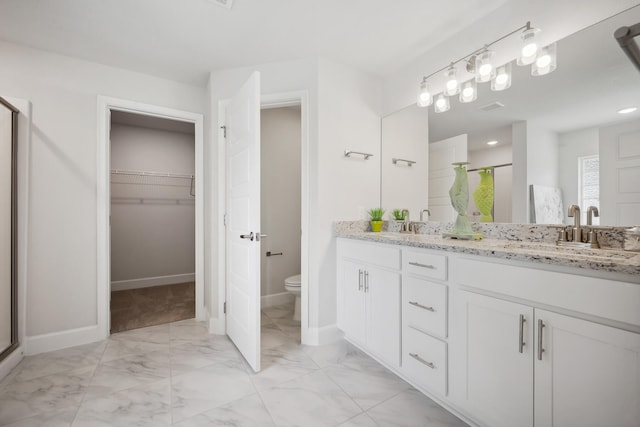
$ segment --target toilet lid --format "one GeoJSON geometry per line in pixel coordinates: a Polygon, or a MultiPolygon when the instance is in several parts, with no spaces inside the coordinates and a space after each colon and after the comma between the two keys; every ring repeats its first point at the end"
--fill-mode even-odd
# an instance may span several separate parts
{"type": "Polygon", "coordinates": [[[291,276],[285,279],[285,284],[289,286],[301,286],[301,275],[299,274],[300,275],[291,276]]]}

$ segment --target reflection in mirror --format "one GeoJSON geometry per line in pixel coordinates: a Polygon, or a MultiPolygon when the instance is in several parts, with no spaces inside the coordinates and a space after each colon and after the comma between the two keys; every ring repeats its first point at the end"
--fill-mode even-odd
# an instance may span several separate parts
{"type": "Polygon", "coordinates": [[[16,222],[16,142],[17,110],[0,97],[0,228],[0,361],[9,355],[17,346],[16,282],[15,278],[16,266],[15,258],[16,248],[15,242],[16,222]]]}
{"type": "MultiPolygon", "coordinates": [[[[538,185],[561,189],[566,224],[574,221],[566,216],[566,206],[580,204],[584,224],[587,206],[599,204],[600,224],[626,226],[640,222],[640,74],[617,44],[614,33],[618,28],[640,22],[640,5],[558,41],[558,67],[552,74],[532,78],[529,67],[513,66],[513,85],[506,91],[492,92],[488,84],[479,84],[478,101],[463,104],[451,99],[451,111],[436,114],[428,107],[428,130],[430,143],[461,135],[467,135],[469,169],[511,163],[512,167],[496,169],[496,203],[494,208],[495,222],[530,222],[529,185],[538,185]],[[639,109],[625,115],[617,112],[632,105],[639,109]],[[486,145],[493,140],[499,141],[495,146],[486,145]]],[[[383,206],[391,208],[385,197],[398,183],[390,184],[383,164],[382,176],[383,206]]],[[[470,190],[474,189],[479,178],[474,171],[470,175],[470,190]]],[[[424,200],[425,192],[416,190],[413,197],[424,200]]],[[[471,218],[477,210],[471,201],[468,212],[471,218]]],[[[387,150],[389,144],[383,131],[383,151],[387,150]]],[[[434,192],[428,187],[429,200],[434,192]]]]}

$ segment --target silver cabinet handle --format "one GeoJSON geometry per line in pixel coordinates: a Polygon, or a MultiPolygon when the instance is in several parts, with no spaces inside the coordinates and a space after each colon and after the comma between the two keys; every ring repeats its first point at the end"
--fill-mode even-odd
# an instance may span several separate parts
{"type": "Polygon", "coordinates": [[[358,291],[362,291],[363,287],[363,273],[362,269],[359,269],[359,278],[358,287],[358,291]]]}
{"type": "Polygon", "coordinates": [[[523,353],[523,349],[525,345],[524,338],[524,324],[526,321],[526,317],[525,319],[524,315],[520,314],[519,319],[519,353],[523,353]]]}
{"type": "Polygon", "coordinates": [[[409,265],[425,268],[431,269],[435,269],[437,268],[433,265],[424,264],[416,262],[409,262],[409,265]]]}
{"type": "Polygon", "coordinates": [[[538,360],[542,361],[542,353],[546,350],[544,350],[542,345],[543,337],[543,329],[545,326],[542,320],[540,318],[538,321],[538,360]]]}
{"type": "Polygon", "coordinates": [[[364,289],[365,293],[368,292],[369,292],[369,275],[368,271],[365,270],[364,273],[364,289]]]}
{"type": "Polygon", "coordinates": [[[254,240],[254,233],[252,232],[249,233],[251,234],[240,235],[240,238],[243,239],[248,239],[252,241],[254,240]]]}
{"type": "Polygon", "coordinates": [[[431,306],[426,306],[414,301],[409,301],[409,304],[423,309],[431,312],[435,312],[435,309],[431,306]]]}
{"type": "Polygon", "coordinates": [[[425,360],[422,358],[417,354],[413,353],[409,353],[410,356],[416,360],[432,369],[436,369],[434,364],[425,360]]]}

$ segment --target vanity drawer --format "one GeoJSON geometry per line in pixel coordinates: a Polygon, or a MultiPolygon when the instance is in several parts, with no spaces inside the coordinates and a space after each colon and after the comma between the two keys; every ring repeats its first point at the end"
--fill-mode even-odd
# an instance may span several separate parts
{"type": "Polygon", "coordinates": [[[404,327],[402,368],[406,375],[419,386],[442,395],[447,395],[447,344],[444,342],[416,330],[410,327],[404,327]]]}
{"type": "Polygon", "coordinates": [[[339,256],[365,262],[372,265],[396,270],[400,270],[401,266],[401,253],[399,248],[375,243],[363,242],[347,239],[338,239],[338,252],[339,256]]]}
{"type": "Polygon", "coordinates": [[[405,325],[425,332],[434,334],[443,337],[447,337],[447,286],[440,284],[412,277],[405,277],[403,280],[403,315],[405,325]]]}
{"type": "Polygon", "coordinates": [[[447,257],[444,255],[440,255],[409,250],[403,250],[403,271],[409,273],[440,280],[447,280],[447,257]]]}

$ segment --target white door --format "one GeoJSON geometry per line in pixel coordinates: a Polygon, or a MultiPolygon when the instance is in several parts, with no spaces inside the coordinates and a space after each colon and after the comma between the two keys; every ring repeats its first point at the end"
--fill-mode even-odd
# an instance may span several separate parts
{"type": "Polygon", "coordinates": [[[535,343],[539,342],[538,320],[543,322],[541,343],[544,351],[541,355],[536,347],[535,384],[535,425],[540,427],[567,426],[595,427],[602,426],[630,427],[640,425],[640,334],[630,332],[558,314],[536,309],[535,343]]]}
{"type": "Polygon", "coordinates": [[[428,203],[431,215],[430,220],[435,221],[454,221],[456,213],[451,204],[449,194],[449,190],[453,183],[455,178],[455,173],[451,164],[455,162],[467,162],[467,135],[463,134],[457,136],[429,144],[429,151],[428,158],[429,162],[428,171],[429,178],[428,203]]]}
{"type": "Polygon", "coordinates": [[[227,333],[250,365],[257,373],[260,369],[260,178],[260,75],[255,71],[231,100],[226,109],[225,119],[226,179],[226,243],[227,333]]]}
{"type": "Polygon", "coordinates": [[[599,154],[600,158],[600,224],[626,226],[640,224],[640,170],[640,120],[602,128],[600,130],[599,154]]]}

